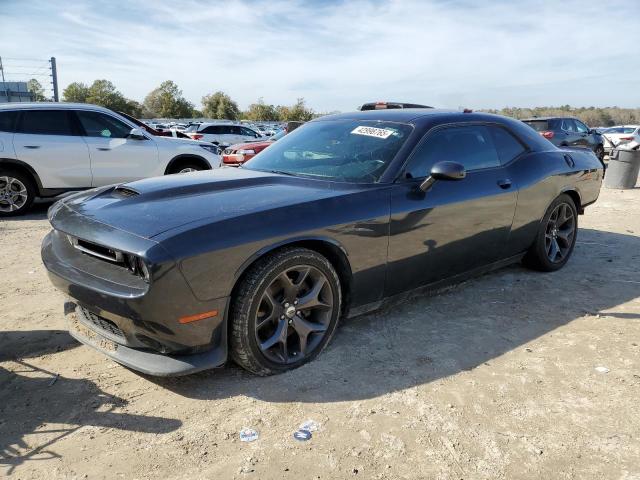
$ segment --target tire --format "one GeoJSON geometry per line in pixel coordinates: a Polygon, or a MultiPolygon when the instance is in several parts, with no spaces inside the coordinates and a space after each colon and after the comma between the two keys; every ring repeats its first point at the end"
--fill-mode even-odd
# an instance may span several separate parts
{"type": "Polygon", "coordinates": [[[36,197],[36,188],[30,176],[18,170],[0,170],[0,217],[4,217],[22,215],[28,211],[36,197]]]}
{"type": "Polygon", "coordinates": [[[553,201],[547,210],[542,220],[535,240],[523,260],[524,264],[533,269],[547,272],[559,270],[567,263],[573,251],[578,231],[578,216],[576,206],[572,198],[566,194],[562,194],[553,201]]]}
{"type": "Polygon", "coordinates": [[[337,327],[342,305],[342,297],[339,278],[332,264],[322,255],[309,249],[294,247],[280,250],[257,261],[242,278],[232,301],[230,320],[230,335],[231,357],[240,366],[257,375],[266,376],[294,369],[314,359],[329,343],[337,327]]]}
{"type": "Polygon", "coordinates": [[[176,167],[171,170],[170,174],[176,174],[187,173],[196,171],[200,171],[204,169],[202,166],[196,163],[183,163],[176,167]]]}

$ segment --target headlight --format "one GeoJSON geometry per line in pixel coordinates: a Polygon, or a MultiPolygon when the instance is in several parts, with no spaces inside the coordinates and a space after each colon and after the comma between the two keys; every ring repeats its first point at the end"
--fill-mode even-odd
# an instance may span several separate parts
{"type": "Polygon", "coordinates": [[[242,155],[251,155],[255,154],[255,151],[252,149],[248,149],[246,150],[239,150],[235,153],[237,154],[242,155]]]}
{"type": "Polygon", "coordinates": [[[200,147],[216,155],[219,155],[220,151],[220,148],[214,145],[212,145],[200,144],[200,147]]]}
{"type": "Polygon", "coordinates": [[[133,273],[141,277],[149,284],[150,275],[149,270],[143,259],[135,255],[129,254],[125,254],[125,263],[128,269],[133,273]]]}

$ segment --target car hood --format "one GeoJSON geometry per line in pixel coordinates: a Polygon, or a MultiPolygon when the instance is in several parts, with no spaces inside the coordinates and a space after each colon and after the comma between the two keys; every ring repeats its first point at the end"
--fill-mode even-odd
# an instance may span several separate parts
{"type": "Polygon", "coordinates": [[[235,144],[227,148],[234,150],[244,149],[265,148],[270,145],[274,142],[269,140],[268,141],[259,141],[243,143],[235,144]]]}
{"type": "Polygon", "coordinates": [[[50,217],[53,226],[64,230],[64,206],[92,221],[98,222],[146,238],[151,238],[173,229],[192,223],[204,221],[214,222],[296,204],[314,201],[344,194],[358,189],[358,185],[295,177],[237,168],[222,168],[206,171],[150,178],[125,184],[114,185],[73,195],[62,200],[52,210],[50,217]]]}

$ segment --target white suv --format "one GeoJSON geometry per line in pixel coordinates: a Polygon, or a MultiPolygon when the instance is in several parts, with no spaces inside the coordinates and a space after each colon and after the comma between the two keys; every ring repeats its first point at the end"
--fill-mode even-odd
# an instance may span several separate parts
{"type": "Polygon", "coordinates": [[[204,123],[191,125],[183,132],[192,138],[197,140],[201,140],[225,147],[230,145],[252,141],[262,138],[262,135],[256,131],[245,126],[231,123],[204,123]]]}
{"type": "Polygon", "coordinates": [[[218,148],[208,143],[191,140],[151,135],[127,119],[108,109],[88,104],[44,103],[0,103],[0,216],[23,214],[31,205],[35,197],[53,197],[66,192],[131,181],[153,176],[217,168],[222,164],[218,148]]]}

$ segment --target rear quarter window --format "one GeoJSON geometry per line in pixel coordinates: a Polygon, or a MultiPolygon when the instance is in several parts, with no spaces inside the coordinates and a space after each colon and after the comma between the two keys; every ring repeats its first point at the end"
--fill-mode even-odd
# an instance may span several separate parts
{"type": "Polygon", "coordinates": [[[53,110],[36,109],[32,110],[23,110],[21,118],[16,129],[17,133],[51,135],[60,135],[69,136],[74,135],[70,118],[70,112],[66,110],[53,110]]]}
{"type": "Polygon", "coordinates": [[[549,122],[545,120],[535,120],[533,121],[527,121],[523,122],[525,123],[535,130],[539,132],[549,130],[549,122]]]}

